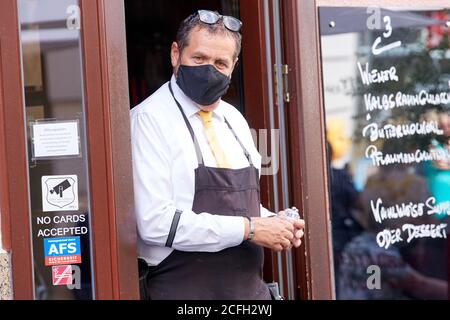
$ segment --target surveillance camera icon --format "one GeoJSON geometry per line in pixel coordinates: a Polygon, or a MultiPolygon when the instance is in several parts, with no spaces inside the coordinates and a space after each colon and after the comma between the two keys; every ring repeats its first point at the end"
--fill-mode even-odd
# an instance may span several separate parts
{"type": "Polygon", "coordinates": [[[63,196],[63,192],[66,190],[71,187],[71,186],[70,182],[66,179],[66,180],[62,182],[50,190],[50,193],[53,195],[55,192],[61,199],[63,196]]]}

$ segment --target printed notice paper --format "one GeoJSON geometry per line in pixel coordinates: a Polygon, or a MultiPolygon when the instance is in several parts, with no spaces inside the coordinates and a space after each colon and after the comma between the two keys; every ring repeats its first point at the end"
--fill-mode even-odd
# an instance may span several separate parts
{"type": "Polygon", "coordinates": [[[34,151],[33,158],[37,159],[42,158],[63,157],[76,156],[80,155],[78,121],[69,121],[67,122],[47,122],[35,123],[32,125],[33,137],[33,143],[34,151]]]}

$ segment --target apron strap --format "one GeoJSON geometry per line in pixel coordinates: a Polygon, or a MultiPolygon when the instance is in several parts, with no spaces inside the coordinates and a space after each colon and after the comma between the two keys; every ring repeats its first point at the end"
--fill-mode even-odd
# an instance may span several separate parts
{"type": "MultiPolygon", "coordinates": [[[[203,158],[200,147],[194,133],[193,129],[188,120],[183,110],[181,105],[175,97],[172,87],[171,82],[169,82],[169,89],[180,111],[187,126],[195,146],[195,148],[199,164],[203,164],[204,163],[203,158]]],[[[238,137],[231,125],[229,124],[228,120],[224,117],[227,125],[240,145],[251,167],[253,164],[251,157],[249,153],[241,141],[238,137]]]]}
{"type": "Polygon", "coordinates": [[[172,87],[171,82],[169,82],[169,89],[172,95],[172,96],[176,103],[182,115],[187,127],[189,131],[194,144],[197,157],[199,165],[204,163],[203,158],[200,147],[197,140],[192,127],[189,122],[180,104],[175,97],[172,87]]]}
{"type": "Polygon", "coordinates": [[[245,147],[239,138],[230,124],[226,118],[225,117],[225,121],[227,125],[240,145],[243,150],[244,153],[249,162],[250,166],[253,166],[252,158],[251,158],[250,154],[245,147]]]}

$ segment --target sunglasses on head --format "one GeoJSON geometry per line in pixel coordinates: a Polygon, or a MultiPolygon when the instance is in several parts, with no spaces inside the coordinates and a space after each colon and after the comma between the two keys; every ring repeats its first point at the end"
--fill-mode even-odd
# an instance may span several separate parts
{"type": "Polygon", "coordinates": [[[225,16],[221,15],[216,12],[208,10],[199,10],[198,13],[201,22],[212,25],[217,23],[220,19],[223,19],[224,26],[229,30],[235,32],[239,32],[242,27],[242,23],[239,19],[229,16],[225,16]]]}

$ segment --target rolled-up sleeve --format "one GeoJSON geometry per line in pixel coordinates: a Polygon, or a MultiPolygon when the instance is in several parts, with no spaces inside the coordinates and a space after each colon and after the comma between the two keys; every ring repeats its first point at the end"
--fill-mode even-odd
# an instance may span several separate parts
{"type": "MultiPolygon", "coordinates": [[[[139,236],[145,244],[156,246],[165,246],[172,224],[174,216],[178,208],[175,202],[173,183],[177,181],[177,177],[173,177],[172,166],[173,158],[171,150],[157,121],[148,113],[138,113],[131,116],[131,125],[135,211],[139,236]]],[[[205,213],[197,214],[190,210],[183,210],[181,215],[172,247],[180,251],[217,252],[227,248],[236,246],[243,242],[245,225],[244,218],[238,217],[219,216],[212,213],[205,213]]]]}

